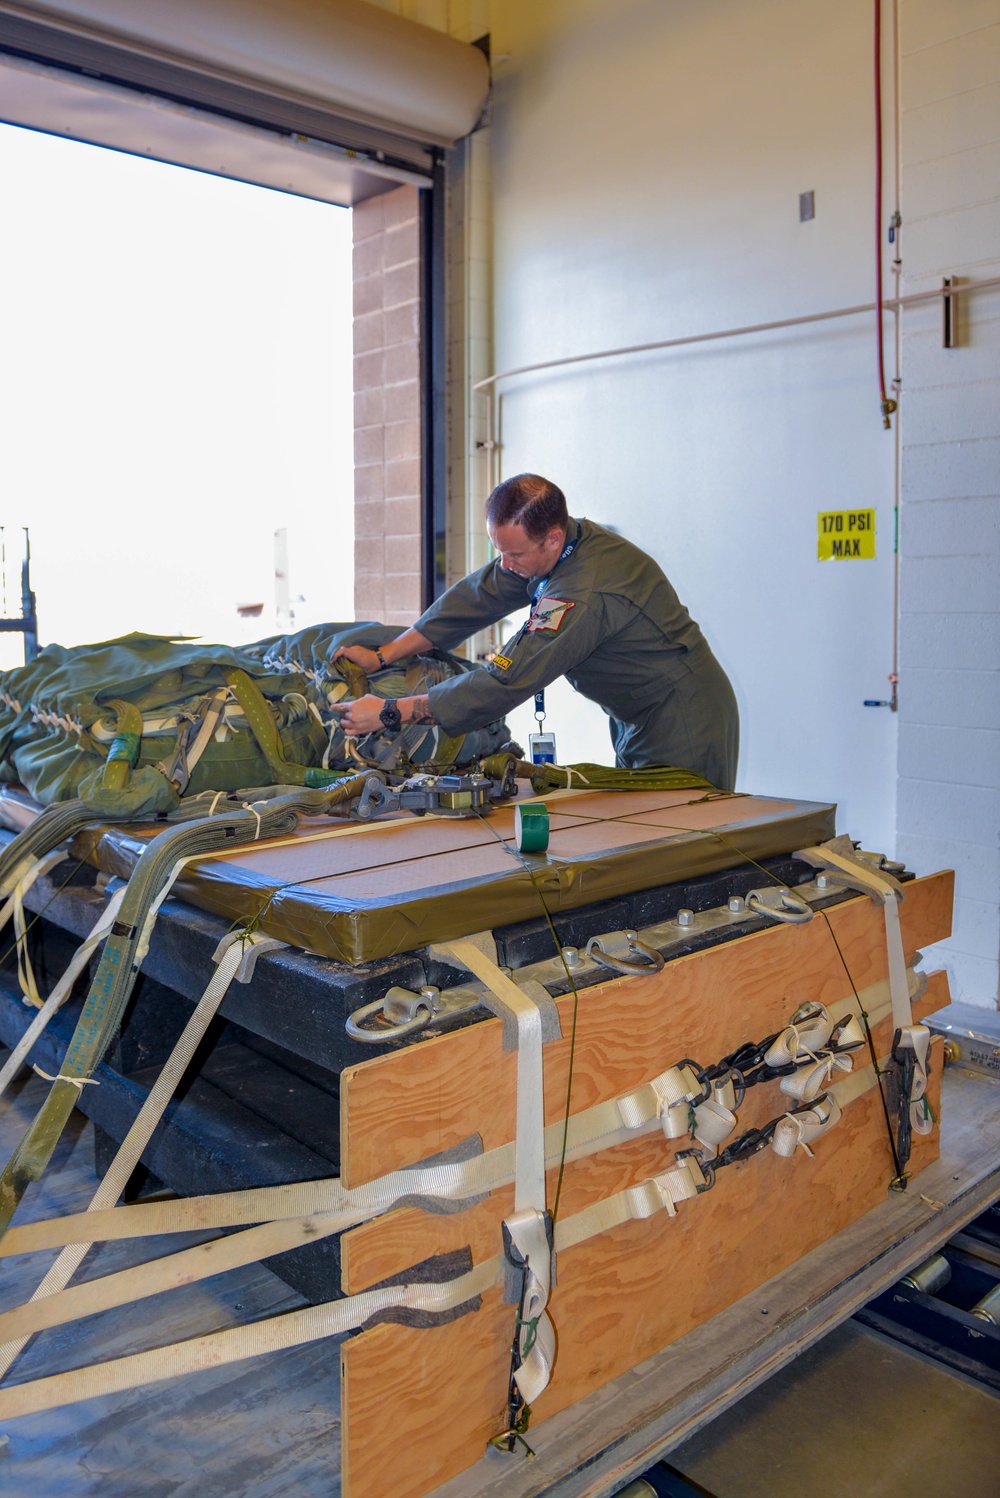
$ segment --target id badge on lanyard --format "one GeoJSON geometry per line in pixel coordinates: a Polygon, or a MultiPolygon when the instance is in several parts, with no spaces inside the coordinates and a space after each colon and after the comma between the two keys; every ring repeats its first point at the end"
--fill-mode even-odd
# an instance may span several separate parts
{"type": "Polygon", "coordinates": [[[556,743],[554,734],[542,731],[545,715],[544,689],[536,693],[534,698],[535,714],[538,731],[529,736],[529,750],[532,763],[537,765],[556,764],[556,743]]]}
{"type": "MultiPolygon", "coordinates": [[[[534,714],[538,728],[537,732],[529,735],[529,752],[533,764],[556,764],[556,746],[554,734],[544,732],[542,726],[546,717],[544,689],[534,693],[534,714]]],[[[509,652],[528,628],[535,611],[556,568],[573,553],[581,537],[582,525],[577,521],[576,536],[567,543],[549,574],[540,580],[533,592],[529,619],[505,647],[505,652],[509,652]]]]}
{"type": "MultiPolygon", "coordinates": [[[[536,733],[529,735],[529,749],[532,763],[541,765],[557,763],[555,734],[544,732],[542,726],[546,717],[544,688],[534,694],[534,714],[538,729],[536,733]]],[[[582,528],[578,520],[576,535],[564,548],[552,572],[573,553],[580,539],[582,528]]],[[[551,577],[551,572],[547,577],[542,579],[536,587],[532,600],[532,615],[537,606],[551,577]]]]}

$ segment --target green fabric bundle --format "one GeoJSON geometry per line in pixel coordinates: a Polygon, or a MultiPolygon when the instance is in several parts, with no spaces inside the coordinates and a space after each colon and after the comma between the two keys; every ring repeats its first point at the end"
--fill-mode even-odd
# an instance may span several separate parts
{"type": "MultiPolygon", "coordinates": [[[[428,764],[467,764],[499,748],[508,738],[503,722],[450,741],[437,728],[415,725],[393,735],[380,731],[348,745],[331,705],[353,693],[330,657],[339,644],[360,643],[375,647],[399,632],[375,623],[319,626],[240,648],[134,633],[115,640],[77,647],[48,646],[28,665],[0,674],[0,779],[20,782],[44,805],[79,797],[98,816],[121,820],[148,817],[170,810],[182,796],[276,783],[324,785],[369,764],[401,769],[428,764]]],[[[429,685],[475,667],[451,655],[436,654],[400,662],[368,681],[353,672],[354,687],[388,697],[426,691],[429,685]]]]}
{"type": "MultiPolygon", "coordinates": [[[[582,763],[565,766],[518,761],[516,772],[518,778],[529,779],[536,796],[550,790],[567,788],[589,790],[654,791],[684,789],[694,789],[717,795],[722,794],[706,780],[692,771],[676,766],[651,766],[636,768],[612,767],[589,763],[582,763]]],[[[507,756],[500,756],[486,762],[483,767],[486,773],[502,778],[507,756]]]]}

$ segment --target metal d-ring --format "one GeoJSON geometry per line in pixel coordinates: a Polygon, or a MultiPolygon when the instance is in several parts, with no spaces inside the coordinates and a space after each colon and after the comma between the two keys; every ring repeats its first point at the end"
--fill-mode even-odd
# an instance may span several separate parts
{"type": "Polygon", "coordinates": [[[397,986],[389,989],[384,997],[361,1007],[352,1013],[345,1022],[346,1033],[354,1039],[366,1043],[384,1043],[398,1040],[425,1029],[431,1022],[436,1011],[435,1004],[439,991],[429,987],[416,994],[397,986]],[[364,1022],[377,1015],[381,1016],[384,1022],[377,1027],[368,1027],[364,1022]]]}
{"type": "Polygon", "coordinates": [[[794,894],[787,888],[776,889],[772,888],[751,890],[746,897],[747,908],[780,922],[787,923],[806,923],[812,919],[814,913],[810,906],[799,896],[794,894]]]}
{"type": "Polygon", "coordinates": [[[630,956],[615,956],[606,952],[602,943],[609,938],[595,937],[588,941],[585,952],[594,962],[615,972],[623,974],[645,974],[661,971],[665,965],[665,959],[659,951],[642,942],[634,931],[624,932],[630,956]]]}

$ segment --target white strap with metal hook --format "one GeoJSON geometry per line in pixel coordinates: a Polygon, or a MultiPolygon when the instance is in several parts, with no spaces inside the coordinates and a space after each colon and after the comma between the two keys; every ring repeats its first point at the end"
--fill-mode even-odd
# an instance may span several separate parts
{"type": "Polygon", "coordinates": [[[795,855],[815,865],[833,870],[839,881],[864,893],[883,905],[886,937],[888,972],[894,1026],[900,1033],[900,1045],[915,1052],[914,1078],[910,1096],[911,1125],[916,1132],[928,1133],[934,1125],[924,1101],[927,1084],[927,1058],[929,1043],[929,1031],[926,1026],[914,1024],[900,920],[899,905],[904,895],[903,887],[892,875],[855,856],[840,844],[845,840],[837,839],[834,843],[806,849],[795,855]]]}
{"type": "Polygon", "coordinates": [[[521,1395],[529,1405],[548,1384],[555,1352],[555,1332],[545,1311],[552,1283],[552,1251],[548,1237],[545,1191],[545,1134],[542,1015],[537,1003],[476,944],[464,938],[447,944],[448,951],[487,986],[504,1009],[512,1013],[518,1025],[514,1213],[507,1221],[508,1230],[525,1263],[524,1322],[530,1324],[532,1335],[529,1341],[522,1326],[521,1344],[523,1360],[515,1375],[521,1395]]]}
{"type": "Polygon", "coordinates": [[[787,1114],[778,1122],[771,1139],[771,1150],[780,1157],[791,1158],[800,1146],[811,1157],[810,1145],[836,1125],[842,1115],[841,1104],[833,1094],[828,1094],[813,1107],[805,1111],[787,1114]]]}

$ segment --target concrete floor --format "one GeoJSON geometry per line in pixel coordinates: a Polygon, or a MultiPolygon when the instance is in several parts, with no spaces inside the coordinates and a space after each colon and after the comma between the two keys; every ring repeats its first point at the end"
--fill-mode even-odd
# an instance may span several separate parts
{"type": "MultiPolygon", "coordinates": [[[[222,1368],[13,1420],[0,1425],[0,1493],[5,1498],[292,1498],[337,1498],[340,1492],[339,1340],[333,1339],[222,1368]]],[[[10,1371],[11,1383],[290,1310],[305,1303],[269,1270],[256,1265],[39,1334],[10,1371]]],[[[92,1126],[75,1113],[44,1177],[27,1192],[18,1222],[84,1209],[96,1187],[92,1126]]],[[[77,1279],[93,1278],[215,1235],[187,1234],[97,1246],[85,1260],[77,1279]]],[[[24,1073],[0,1102],[0,1154],[6,1158],[47,1093],[49,1084],[24,1073]]],[[[56,1255],[51,1251],[0,1260],[0,1310],[26,1301],[56,1255]]]]}
{"type": "MultiPolygon", "coordinates": [[[[669,1463],[717,1498],[803,1498],[814,1491],[824,1498],[1000,1498],[1000,1399],[850,1322],[669,1456],[669,1463]]],[[[334,1498],[339,1494],[339,1342],[332,1340],[207,1373],[12,1421],[0,1427],[0,1493],[6,1498],[334,1498]]],[[[303,1302],[267,1269],[254,1266],[37,1336],[11,1372],[13,1382],[295,1308],[303,1302]]],[[[42,1182],[28,1190],[19,1221],[84,1209],[96,1185],[91,1126],[76,1114],[42,1182]]],[[[0,1151],[5,1159],[48,1090],[40,1079],[24,1073],[0,1104],[0,1151]]],[[[80,1277],[90,1278],[199,1240],[188,1236],[100,1246],[85,1261],[80,1277]]],[[[54,1252],[0,1260],[0,1310],[26,1300],[54,1257],[54,1252]]]]}
{"type": "Polygon", "coordinates": [[[667,1457],[667,1463],[716,1498],[801,1498],[813,1491],[825,1498],[1000,1498],[1000,1398],[851,1320],[667,1457]]]}

